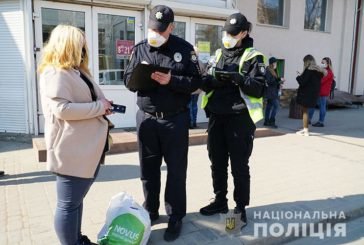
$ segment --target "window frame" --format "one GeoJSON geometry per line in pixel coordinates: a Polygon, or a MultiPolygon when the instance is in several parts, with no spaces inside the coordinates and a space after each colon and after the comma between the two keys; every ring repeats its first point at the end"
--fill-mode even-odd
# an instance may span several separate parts
{"type": "Polygon", "coordinates": [[[281,1],[282,5],[280,8],[282,13],[281,22],[282,22],[281,26],[280,24],[264,23],[259,22],[259,15],[258,10],[259,0],[257,2],[257,25],[264,26],[275,27],[279,28],[283,28],[285,29],[289,27],[289,23],[290,5],[290,1],[283,0],[279,0],[277,1],[281,1]]]}
{"type": "MultiPolygon", "coordinates": [[[[305,0],[305,6],[304,21],[303,26],[305,31],[311,31],[316,32],[329,33],[331,29],[331,25],[332,15],[333,4],[332,1],[328,0],[319,0],[326,3],[325,9],[324,24],[323,28],[321,30],[321,26],[319,29],[309,28],[306,27],[306,18],[307,4],[307,0],[305,0]]],[[[323,11],[324,10],[321,10],[321,15],[323,11]]]]}

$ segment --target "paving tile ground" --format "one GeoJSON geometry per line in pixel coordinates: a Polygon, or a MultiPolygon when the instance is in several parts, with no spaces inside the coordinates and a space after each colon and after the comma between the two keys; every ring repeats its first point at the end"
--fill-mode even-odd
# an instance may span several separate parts
{"type": "MultiPolygon", "coordinates": [[[[181,236],[177,241],[169,244],[279,244],[287,242],[294,244],[340,244],[341,240],[348,244],[362,244],[364,232],[355,231],[352,239],[349,235],[344,239],[327,237],[322,240],[307,240],[309,243],[298,243],[301,239],[290,237],[257,236],[253,228],[258,223],[264,222],[269,226],[278,220],[258,218],[257,214],[284,212],[344,212],[348,219],[344,221],[348,226],[348,230],[352,230],[354,218],[362,216],[364,207],[364,108],[329,111],[325,128],[312,128],[312,136],[308,137],[299,136],[294,133],[301,124],[300,120],[288,119],[288,110],[281,110],[277,119],[278,130],[285,135],[256,139],[250,163],[251,171],[251,202],[248,208],[248,225],[242,232],[229,233],[225,232],[225,216],[202,217],[197,211],[213,197],[211,182],[210,164],[207,156],[206,145],[194,146],[189,147],[189,163],[187,185],[188,201],[187,212],[181,236]]],[[[0,170],[6,170],[6,176],[0,178],[0,245],[15,244],[58,244],[53,227],[53,218],[56,201],[54,176],[46,170],[44,163],[37,163],[35,153],[30,143],[0,140],[0,170]]],[[[84,207],[83,231],[94,241],[103,224],[109,200],[114,195],[123,190],[131,194],[140,204],[143,200],[137,153],[107,155],[106,165],[102,167],[100,173],[85,200],[84,207]]],[[[164,210],[162,191],[161,198],[161,218],[157,224],[153,226],[149,244],[168,244],[163,241],[163,234],[168,220],[164,210]]],[[[229,208],[235,207],[232,197],[232,178],[229,178],[229,208]]],[[[278,222],[286,228],[289,223],[303,220],[282,219],[278,222]]],[[[166,166],[161,166],[163,189],[166,176],[166,166]]],[[[320,222],[320,220],[310,219],[302,222],[320,222]]]]}

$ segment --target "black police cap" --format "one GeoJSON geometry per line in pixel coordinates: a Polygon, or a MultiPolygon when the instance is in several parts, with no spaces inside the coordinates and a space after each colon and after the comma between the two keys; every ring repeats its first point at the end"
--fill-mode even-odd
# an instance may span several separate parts
{"type": "Polygon", "coordinates": [[[223,28],[223,30],[227,32],[229,34],[234,36],[238,34],[242,31],[250,30],[249,29],[250,27],[249,26],[250,24],[244,15],[240,13],[236,13],[231,15],[227,18],[227,19],[223,28]]]}
{"type": "Polygon", "coordinates": [[[151,29],[156,30],[160,32],[164,32],[167,28],[169,24],[174,22],[174,14],[172,10],[172,9],[167,6],[163,5],[156,5],[151,11],[149,19],[148,27],[151,29]]]}

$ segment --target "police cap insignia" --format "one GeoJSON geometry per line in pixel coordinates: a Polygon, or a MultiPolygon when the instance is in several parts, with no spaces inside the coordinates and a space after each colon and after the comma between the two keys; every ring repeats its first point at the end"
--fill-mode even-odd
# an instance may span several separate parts
{"type": "Polygon", "coordinates": [[[233,25],[237,23],[237,20],[234,18],[233,17],[230,21],[230,25],[231,24],[233,25]]]}
{"type": "Polygon", "coordinates": [[[158,11],[155,15],[156,19],[161,20],[163,18],[163,14],[162,13],[158,11]]]}

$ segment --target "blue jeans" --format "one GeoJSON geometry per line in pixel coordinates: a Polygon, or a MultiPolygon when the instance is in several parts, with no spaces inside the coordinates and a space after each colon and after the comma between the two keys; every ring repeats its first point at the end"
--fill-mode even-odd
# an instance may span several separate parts
{"type": "Polygon", "coordinates": [[[271,121],[275,121],[275,119],[279,106],[279,99],[267,99],[267,102],[265,112],[265,121],[267,122],[271,121]]]}
{"type": "Polygon", "coordinates": [[[190,104],[189,102],[190,116],[190,123],[192,124],[196,124],[197,120],[197,114],[198,108],[197,104],[199,96],[199,94],[192,94],[191,97],[190,104]]]}
{"type": "MultiPolygon", "coordinates": [[[[319,121],[320,123],[324,123],[325,118],[326,114],[327,102],[327,96],[320,96],[318,100],[319,110],[320,110],[319,117],[319,121]]],[[[315,108],[310,108],[309,111],[309,119],[311,122],[315,111],[315,108]]]]}
{"type": "Polygon", "coordinates": [[[57,175],[56,179],[57,197],[57,204],[54,223],[56,233],[62,245],[75,245],[79,244],[81,236],[82,210],[83,212],[83,200],[90,188],[96,177],[98,173],[99,167],[95,171],[95,178],[82,178],[70,176],[61,175],[57,175]]]}

